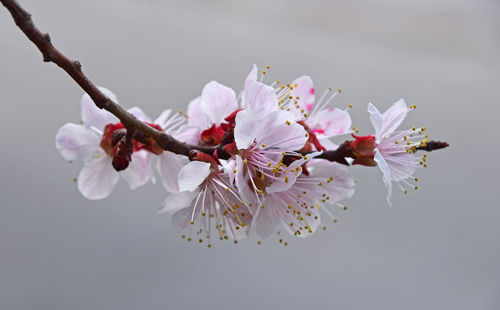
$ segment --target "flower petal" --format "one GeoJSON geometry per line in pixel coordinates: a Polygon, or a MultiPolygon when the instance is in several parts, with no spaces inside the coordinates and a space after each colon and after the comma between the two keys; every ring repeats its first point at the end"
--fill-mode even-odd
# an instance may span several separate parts
{"type": "Polygon", "coordinates": [[[408,112],[408,107],[403,99],[400,99],[396,102],[382,115],[383,119],[383,126],[380,133],[380,138],[382,139],[393,133],[399,126],[405,118],[408,112]]]}
{"type": "Polygon", "coordinates": [[[249,89],[251,85],[257,81],[257,71],[258,69],[256,65],[254,64],[253,64],[252,68],[247,77],[244,84],[244,90],[249,89]]]}
{"type": "Polygon", "coordinates": [[[197,97],[199,98],[194,99],[189,103],[187,112],[188,118],[188,125],[194,126],[197,127],[202,130],[209,128],[209,121],[207,117],[204,113],[201,108],[201,97],[197,97]]]}
{"type": "Polygon", "coordinates": [[[275,89],[262,83],[258,82],[255,82],[249,86],[245,90],[244,94],[242,98],[242,105],[245,109],[263,116],[278,109],[278,101],[275,89]]]}
{"type": "Polygon", "coordinates": [[[167,191],[174,193],[179,192],[178,177],[182,167],[186,165],[189,161],[187,157],[180,155],[168,151],[164,151],[159,157],[157,164],[157,169],[160,175],[163,185],[167,191]]]}
{"type": "Polygon", "coordinates": [[[230,88],[223,85],[215,81],[212,81],[205,86],[202,92],[200,105],[201,109],[207,116],[210,121],[214,124],[218,125],[223,122],[226,117],[237,109],[237,105],[235,92],[230,88]]]}
{"type": "Polygon", "coordinates": [[[303,126],[293,121],[293,114],[281,111],[276,111],[269,114],[258,122],[254,124],[254,128],[258,128],[258,135],[256,138],[258,144],[264,144],[266,146],[288,151],[300,150],[304,146],[308,139],[308,135],[303,126]]]}
{"type": "Polygon", "coordinates": [[[297,102],[290,111],[296,116],[296,121],[303,120],[305,119],[304,113],[308,113],[310,108],[314,103],[315,97],[314,92],[314,88],[312,80],[309,76],[301,76],[295,80],[292,84],[294,87],[290,94],[297,102]]]}
{"type": "Polygon", "coordinates": [[[166,200],[162,204],[162,205],[158,211],[160,213],[168,213],[173,214],[183,209],[188,208],[191,204],[194,198],[198,195],[198,191],[189,192],[185,191],[187,192],[182,192],[169,195],[166,200]]]}
{"type": "Polygon", "coordinates": [[[59,129],[56,135],[56,147],[64,158],[69,161],[80,161],[84,162],[89,160],[99,149],[100,138],[98,134],[89,128],[85,127],[86,126],[71,123],[67,123],[59,129]]]}
{"type": "Polygon", "coordinates": [[[192,191],[198,188],[202,183],[210,174],[210,168],[211,164],[209,163],[198,161],[192,161],[182,168],[179,174],[179,178],[178,182],[180,191],[192,191]]]}
{"type": "Polygon", "coordinates": [[[390,168],[388,164],[378,149],[376,149],[374,159],[377,163],[383,175],[383,179],[387,189],[387,201],[390,206],[391,204],[392,192],[392,188],[391,175],[390,168]]]}
{"type": "Polygon", "coordinates": [[[254,223],[251,225],[255,226],[256,231],[259,236],[264,239],[272,233],[276,231],[277,226],[280,222],[279,214],[277,209],[280,207],[281,201],[275,200],[273,195],[269,195],[266,199],[264,208],[259,208],[258,213],[254,219],[254,223]]]}
{"type": "Polygon", "coordinates": [[[130,113],[133,115],[139,120],[143,122],[146,122],[151,123],[151,121],[150,117],[145,114],[140,107],[133,107],[131,108],[126,111],[130,113]]]}
{"type": "Polygon", "coordinates": [[[103,199],[109,196],[118,181],[118,172],[115,171],[112,165],[112,158],[102,153],[101,156],[85,163],[78,177],[78,188],[84,197],[91,200],[103,199]]]}
{"type": "Polygon", "coordinates": [[[126,169],[120,172],[122,176],[128,183],[131,189],[135,189],[145,184],[150,180],[153,175],[153,172],[151,166],[151,162],[152,158],[148,152],[144,150],[133,153],[131,157],[131,161],[126,169]]]}
{"type": "Polygon", "coordinates": [[[379,143],[381,139],[381,134],[383,123],[383,119],[382,115],[376,107],[371,103],[369,103],[367,109],[370,115],[370,120],[375,130],[375,132],[376,142],[379,143]]]}
{"type": "Polygon", "coordinates": [[[340,109],[324,109],[326,110],[319,111],[314,115],[312,119],[307,119],[307,125],[313,130],[318,130],[324,135],[328,137],[333,137],[339,135],[345,134],[351,132],[351,124],[352,126],[351,118],[348,112],[340,109]]]}
{"type": "MultiPolygon", "coordinates": [[[[107,111],[103,109],[99,109],[95,104],[88,94],[84,94],[81,99],[81,112],[82,120],[85,126],[90,127],[94,127],[101,130],[108,124],[118,123],[120,121],[114,115],[107,111]]],[[[107,97],[116,103],[118,103],[117,96],[109,90],[103,87],[98,87],[107,97]]]]}
{"type": "Polygon", "coordinates": [[[246,110],[244,110],[237,113],[235,120],[234,136],[237,148],[241,150],[242,149],[247,149],[254,141],[258,135],[258,127],[257,123],[258,119],[257,115],[246,110]]]}
{"type": "Polygon", "coordinates": [[[348,199],[353,196],[355,189],[355,183],[351,174],[347,168],[336,163],[329,163],[322,160],[322,163],[315,166],[310,173],[310,178],[326,178],[324,179],[332,178],[330,182],[323,182],[323,186],[321,188],[330,198],[327,202],[333,204],[339,201],[348,199]]]}

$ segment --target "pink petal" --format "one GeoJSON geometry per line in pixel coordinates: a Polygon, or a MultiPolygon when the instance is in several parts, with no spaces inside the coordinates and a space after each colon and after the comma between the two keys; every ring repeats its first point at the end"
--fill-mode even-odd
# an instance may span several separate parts
{"type": "Polygon", "coordinates": [[[71,123],[67,123],[59,129],[56,135],[56,147],[64,158],[69,161],[80,161],[84,162],[89,160],[99,149],[100,138],[98,134],[85,126],[71,123]]]}
{"type": "Polygon", "coordinates": [[[91,200],[103,199],[109,196],[118,181],[119,176],[112,166],[111,161],[113,160],[109,156],[102,154],[101,156],[85,163],[78,177],[78,188],[84,197],[91,200]]]}
{"type": "Polygon", "coordinates": [[[307,125],[313,130],[319,129],[322,130],[324,135],[328,137],[332,137],[352,132],[351,131],[351,126],[352,124],[350,116],[348,112],[340,109],[326,109],[322,110],[315,114],[313,118],[307,120],[307,125]]]}
{"type": "Polygon", "coordinates": [[[314,92],[314,88],[312,80],[309,76],[301,76],[291,84],[295,86],[290,94],[293,98],[293,100],[297,100],[297,104],[292,104],[291,112],[296,116],[296,121],[302,120],[305,118],[303,113],[307,113],[314,104],[315,97],[314,92]],[[295,108],[298,104],[299,108],[295,108]],[[299,99],[295,98],[299,97],[299,99]]]}

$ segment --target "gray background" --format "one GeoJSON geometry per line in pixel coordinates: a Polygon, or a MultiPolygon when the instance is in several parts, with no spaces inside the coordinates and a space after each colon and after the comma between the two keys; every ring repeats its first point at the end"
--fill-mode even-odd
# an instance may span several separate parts
{"type": "Polygon", "coordinates": [[[129,191],[122,179],[110,199],[90,203],[79,194],[73,181],[81,166],[67,164],[54,148],[54,134],[67,121],[79,121],[79,99],[83,92],[56,66],[42,63],[40,55],[15,26],[3,6],[0,10],[0,144],[0,309],[500,309],[500,240],[498,190],[499,177],[498,92],[500,77],[500,4],[494,0],[357,1],[275,1],[45,0],[21,0],[43,30],[50,32],[57,47],[81,61],[84,69],[97,84],[112,88],[126,108],[137,104],[153,117],[167,107],[184,108],[189,100],[199,95],[204,84],[212,79],[239,89],[252,63],[272,65],[270,79],[290,80],[303,73],[313,76],[318,92],[329,86],[345,89],[335,102],[341,108],[353,103],[352,118],[363,134],[371,133],[365,106],[370,100],[384,109],[401,97],[418,106],[404,125],[427,125],[433,138],[449,140],[453,148],[430,154],[430,168],[419,170],[421,189],[408,195],[396,192],[391,209],[385,205],[385,190],[378,170],[353,167],[359,186],[348,211],[337,212],[341,221],[305,240],[288,239],[289,246],[284,248],[273,235],[259,247],[253,239],[238,244],[218,243],[211,249],[183,241],[171,227],[168,216],[156,214],[156,208],[166,195],[160,184],[129,191]]]}

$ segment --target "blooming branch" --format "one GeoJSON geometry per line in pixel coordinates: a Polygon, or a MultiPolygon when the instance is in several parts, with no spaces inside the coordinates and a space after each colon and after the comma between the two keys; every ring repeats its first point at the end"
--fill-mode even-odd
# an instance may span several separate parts
{"type": "Polygon", "coordinates": [[[67,57],[53,45],[49,35],[42,32],[35,26],[29,13],[22,8],[16,0],[0,0],[9,11],[18,27],[39,48],[45,62],[53,62],[65,71],[85,92],[81,100],[81,124],[67,123],[60,128],[56,135],[56,146],[65,159],[84,163],[78,178],[78,189],[87,199],[104,199],[111,193],[121,175],[132,189],[154,180],[153,160],[165,188],[170,194],[159,211],[170,213],[175,227],[211,239],[213,228],[221,240],[232,239],[236,242],[248,236],[252,228],[262,239],[281,228],[293,235],[303,237],[313,233],[321,223],[320,214],[324,213],[335,221],[327,206],[345,207],[339,203],[354,195],[355,182],[345,165],[379,166],[387,191],[387,200],[391,205],[392,185],[396,184],[407,194],[407,187],[417,189],[415,173],[417,166],[427,167],[427,155],[417,159],[415,152],[439,150],[448,146],[447,142],[429,141],[425,127],[398,130],[406,115],[417,106],[407,106],[402,98],[382,114],[371,102],[367,107],[375,133],[367,136],[355,136],[348,110],[328,106],[341,91],[326,90],[317,100],[311,78],[303,75],[287,85],[277,80],[269,85],[263,82],[266,69],[260,77],[255,64],[246,78],[243,89],[238,95],[230,88],[213,81],[206,84],[200,96],[189,103],[187,114],[175,113],[168,109],[152,120],[138,106],[125,110],[118,102],[117,96],[108,89],[96,86],[84,73],[80,62],[67,57]],[[336,146],[332,139],[344,135],[352,135],[353,139],[336,146]]]}

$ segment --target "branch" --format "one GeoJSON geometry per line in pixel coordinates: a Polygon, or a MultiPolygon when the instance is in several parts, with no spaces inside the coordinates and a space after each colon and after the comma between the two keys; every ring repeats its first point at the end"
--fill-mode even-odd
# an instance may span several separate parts
{"type": "MultiPolygon", "coordinates": [[[[42,54],[44,62],[52,62],[64,70],[92,99],[97,107],[106,110],[117,117],[125,127],[127,131],[134,134],[141,133],[154,139],[162,149],[178,154],[187,156],[192,160],[198,152],[206,153],[212,155],[216,150],[219,158],[224,159],[228,159],[232,156],[226,152],[222,145],[212,147],[189,145],[179,141],[167,134],[154,128],[139,120],[116,103],[104,95],[94,83],[86,76],[82,70],[82,66],[79,61],[70,59],[59,51],[53,44],[48,33],[44,33],[38,29],[32,20],[31,15],[25,10],[21,6],[16,0],[0,0],[11,14],[16,24],[21,30],[37,47],[42,54]]],[[[326,151],[317,157],[342,164],[349,165],[345,158],[353,158],[354,154],[350,148],[350,141],[346,141],[336,150],[332,150],[326,151]]],[[[443,148],[449,145],[445,142],[430,141],[423,147],[417,148],[420,150],[430,151],[443,148]]],[[[284,162],[293,160],[292,156],[285,156],[284,162]]],[[[303,152],[299,151],[299,153],[306,155],[312,152],[303,152]]]]}
{"type": "Polygon", "coordinates": [[[136,132],[140,132],[154,139],[163,149],[179,154],[188,156],[191,149],[188,145],[177,140],[169,135],[154,128],[138,120],[119,105],[104,95],[92,81],[83,73],[80,61],[70,59],[60,52],[52,43],[48,33],[42,33],[35,25],[32,20],[31,15],[25,10],[21,6],[16,0],[0,0],[0,1],[10,12],[16,24],[31,41],[35,44],[42,54],[44,62],[52,62],[64,70],[92,99],[97,107],[108,111],[117,117],[128,131],[136,132]]]}

